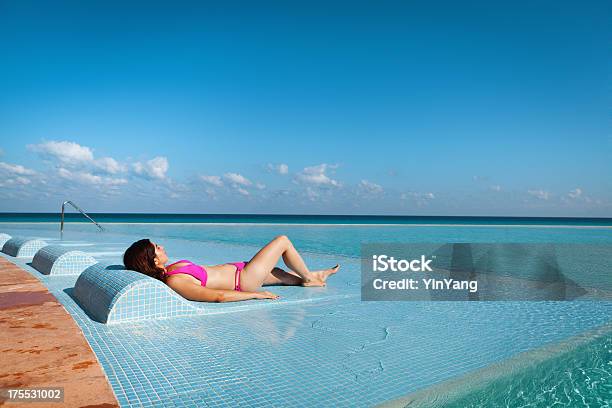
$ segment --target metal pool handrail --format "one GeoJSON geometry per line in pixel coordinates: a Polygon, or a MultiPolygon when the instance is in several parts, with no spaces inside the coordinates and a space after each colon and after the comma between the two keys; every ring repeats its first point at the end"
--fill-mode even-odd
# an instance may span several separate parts
{"type": "Polygon", "coordinates": [[[66,204],[70,204],[72,206],[92,222],[102,231],[105,229],[88,215],[79,207],[73,202],[69,200],[62,202],[61,213],[61,221],[60,232],[63,232],[64,224],[64,218],[65,206],[66,204]]]}

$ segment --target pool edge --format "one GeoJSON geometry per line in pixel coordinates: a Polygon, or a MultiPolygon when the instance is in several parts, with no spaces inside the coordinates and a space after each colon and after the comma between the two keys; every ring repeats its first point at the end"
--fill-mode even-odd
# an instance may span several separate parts
{"type": "Polygon", "coordinates": [[[120,407],[107,375],[77,322],[61,303],[40,280],[4,256],[0,256],[0,326],[4,326],[2,342],[4,350],[3,358],[6,362],[0,372],[0,386],[4,388],[60,387],[64,388],[64,404],[75,406],[93,405],[97,406],[120,407]]]}

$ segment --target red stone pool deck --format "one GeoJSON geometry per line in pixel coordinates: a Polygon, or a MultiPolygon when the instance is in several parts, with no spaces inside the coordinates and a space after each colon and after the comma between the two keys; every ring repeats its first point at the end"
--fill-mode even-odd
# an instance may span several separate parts
{"type": "Polygon", "coordinates": [[[25,389],[33,387],[64,387],[64,403],[18,402],[0,400],[0,407],[73,407],[104,408],[119,407],[107,378],[97,359],[78,326],[66,310],[41,282],[19,267],[0,256],[0,389],[25,389]]]}

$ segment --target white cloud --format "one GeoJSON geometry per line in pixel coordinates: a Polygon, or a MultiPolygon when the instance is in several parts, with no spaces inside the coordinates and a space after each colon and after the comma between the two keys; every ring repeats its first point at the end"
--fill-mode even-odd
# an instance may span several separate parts
{"type": "Polygon", "coordinates": [[[366,180],[362,180],[359,184],[359,189],[369,194],[380,194],[384,191],[382,186],[372,182],[370,182],[366,180]]]}
{"type": "Polygon", "coordinates": [[[428,204],[431,200],[435,199],[435,195],[431,192],[407,192],[400,195],[400,200],[410,200],[416,203],[420,207],[428,204]]]}
{"type": "Polygon", "coordinates": [[[492,185],[491,187],[490,185],[490,190],[497,192],[500,192],[501,190],[501,186],[499,185],[492,185]]]}
{"type": "Polygon", "coordinates": [[[0,169],[7,171],[7,172],[19,175],[36,175],[37,173],[36,171],[26,168],[25,167],[21,165],[11,164],[3,162],[0,162],[0,169]]]}
{"type": "Polygon", "coordinates": [[[23,186],[31,184],[33,180],[27,176],[34,176],[34,181],[42,181],[42,175],[35,171],[27,168],[21,165],[0,162],[0,173],[3,180],[2,187],[10,187],[23,186]]]}
{"type": "Polygon", "coordinates": [[[288,196],[292,193],[288,190],[283,189],[281,190],[276,190],[272,191],[272,195],[276,197],[287,196],[288,196]]]}
{"type": "Polygon", "coordinates": [[[415,198],[430,199],[434,199],[435,197],[434,193],[429,192],[425,193],[419,192],[410,192],[406,193],[402,193],[400,197],[402,199],[415,198]]]}
{"type": "Polygon", "coordinates": [[[222,187],[223,183],[220,177],[219,176],[207,175],[202,175],[201,174],[200,179],[206,183],[217,187],[222,187]]]}
{"type": "Polygon", "coordinates": [[[236,173],[226,173],[224,176],[225,179],[236,186],[248,186],[252,185],[252,182],[240,174],[236,173]]]}
{"type": "Polygon", "coordinates": [[[304,168],[301,172],[296,175],[297,180],[307,184],[311,184],[321,186],[328,186],[339,187],[341,186],[340,182],[329,177],[325,172],[329,169],[334,169],[338,167],[338,165],[324,164],[326,163],[318,165],[304,168]]]}
{"type": "Polygon", "coordinates": [[[281,175],[287,175],[289,171],[288,166],[287,164],[282,164],[284,163],[278,164],[273,164],[269,163],[267,166],[268,170],[275,172],[281,175]]]}
{"type": "Polygon", "coordinates": [[[157,179],[162,180],[166,179],[166,173],[169,167],[168,161],[166,157],[159,156],[152,159],[145,162],[146,163],[137,162],[133,164],[133,169],[135,173],[152,179],[157,179]]]}
{"type": "Polygon", "coordinates": [[[50,141],[39,144],[33,144],[27,145],[27,148],[44,156],[49,156],[57,159],[65,164],[73,164],[84,163],[93,161],[93,153],[91,149],[73,142],[63,141],[50,141]]]}
{"type": "Polygon", "coordinates": [[[569,191],[565,196],[561,196],[561,200],[566,203],[571,204],[578,202],[589,204],[593,203],[600,204],[600,200],[595,200],[591,197],[587,196],[581,188],[578,187],[569,191]]]}
{"type": "Polygon", "coordinates": [[[120,185],[127,184],[127,180],[123,178],[117,178],[103,177],[86,172],[71,171],[67,169],[63,168],[58,168],[58,175],[62,178],[72,181],[87,185],[94,185],[115,186],[120,185]]]}
{"type": "Polygon", "coordinates": [[[241,195],[245,196],[249,196],[251,194],[248,191],[242,188],[238,188],[237,190],[241,195]]]}
{"type": "Polygon", "coordinates": [[[118,162],[114,159],[110,157],[104,157],[94,161],[94,166],[110,174],[115,174],[127,171],[127,166],[118,162]]]}
{"type": "Polygon", "coordinates": [[[209,187],[205,189],[206,194],[212,199],[216,200],[218,199],[217,194],[217,192],[212,188],[209,187]]]}
{"type": "Polygon", "coordinates": [[[101,171],[110,174],[115,174],[128,171],[128,166],[120,163],[112,157],[104,157],[97,159],[94,158],[93,149],[73,142],[65,141],[49,141],[38,144],[27,145],[27,148],[31,151],[38,153],[43,157],[50,158],[59,161],[62,167],[68,167],[72,169],[78,169],[89,172],[94,171],[101,171]]]}
{"type": "Polygon", "coordinates": [[[582,193],[582,189],[578,188],[577,188],[573,190],[572,190],[568,193],[568,197],[572,199],[577,199],[581,197],[583,192],[582,193]]]}
{"type": "Polygon", "coordinates": [[[306,190],[306,194],[307,198],[311,201],[314,201],[318,199],[319,195],[313,188],[309,187],[307,187],[306,190]]]}
{"type": "Polygon", "coordinates": [[[16,182],[23,185],[26,185],[31,183],[31,181],[27,178],[20,176],[16,178],[16,182]]]}
{"type": "Polygon", "coordinates": [[[11,187],[17,185],[27,185],[31,183],[31,182],[32,181],[27,178],[21,176],[17,176],[19,177],[5,179],[1,184],[0,182],[0,187],[11,187]]]}
{"type": "Polygon", "coordinates": [[[547,191],[539,189],[540,190],[528,190],[527,193],[532,196],[538,199],[543,200],[548,200],[550,197],[550,193],[547,191]]]}
{"type": "Polygon", "coordinates": [[[262,183],[258,183],[260,182],[256,183],[255,187],[260,190],[262,190],[266,188],[266,185],[262,183]]]}

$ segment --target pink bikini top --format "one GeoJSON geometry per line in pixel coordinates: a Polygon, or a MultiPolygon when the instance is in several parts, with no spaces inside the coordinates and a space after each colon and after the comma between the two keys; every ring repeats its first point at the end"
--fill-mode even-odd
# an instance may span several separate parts
{"type": "Polygon", "coordinates": [[[182,273],[190,275],[196,278],[201,281],[201,286],[206,286],[207,278],[207,272],[205,268],[199,265],[197,265],[187,260],[181,260],[166,266],[169,267],[176,264],[181,263],[187,262],[188,264],[175,269],[170,272],[166,272],[166,275],[172,275],[182,273]]]}

